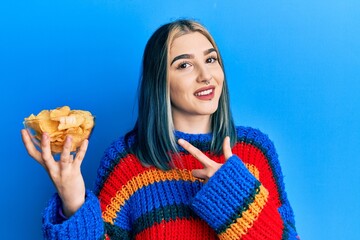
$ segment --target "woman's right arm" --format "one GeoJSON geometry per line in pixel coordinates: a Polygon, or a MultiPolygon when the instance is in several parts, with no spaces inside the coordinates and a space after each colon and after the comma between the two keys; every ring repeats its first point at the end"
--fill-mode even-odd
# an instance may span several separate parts
{"type": "Polygon", "coordinates": [[[62,202],[63,211],[66,217],[70,217],[81,207],[85,200],[85,186],[80,167],[86,152],[88,144],[88,140],[84,140],[80,148],[75,157],[70,153],[72,137],[67,137],[59,161],[55,161],[51,153],[50,144],[50,140],[48,134],[44,133],[41,140],[41,151],[37,150],[32,142],[30,137],[27,131],[24,128],[21,132],[23,141],[29,155],[42,165],[48,174],[56,189],[62,202]]]}
{"type": "Polygon", "coordinates": [[[59,161],[55,161],[51,153],[49,136],[45,133],[42,137],[40,151],[38,151],[32,142],[30,137],[27,131],[23,129],[21,132],[23,142],[29,155],[37,161],[45,169],[57,190],[57,194],[54,195],[44,213],[43,220],[43,233],[45,239],[98,239],[104,235],[104,223],[101,216],[101,211],[99,202],[96,196],[91,191],[86,191],[84,182],[80,167],[86,152],[88,144],[87,139],[83,142],[75,157],[70,154],[71,138],[67,138],[59,161]],[[62,216],[61,211],[66,218],[62,216]]]}

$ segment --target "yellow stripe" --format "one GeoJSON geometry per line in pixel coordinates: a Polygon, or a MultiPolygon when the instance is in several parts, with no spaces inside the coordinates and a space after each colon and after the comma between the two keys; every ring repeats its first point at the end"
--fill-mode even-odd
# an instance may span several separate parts
{"type": "Polygon", "coordinates": [[[259,171],[256,166],[252,164],[246,163],[245,165],[250,172],[250,174],[251,172],[258,181],[260,176],[259,171]]]}
{"type": "Polygon", "coordinates": [[[167,171],[164,171],[156,169],[152,169],[144,172],[134,177],[125,184],[116,194],[111,200],[110,204],[106,208],[102,215],[103,219],[107,222],[113,224],[116,217],[116,214],[124,204],[126,200],[128,200],[135,192],[141,188],[145,187],[154,183],[155,182],[159,182],[169,180],[180,180],[189,181],[193,182],[197,180],[196,178],[192,176],[191,171],[187,170],[183,170],[175,169],[167,171]]]}
{"type": "Polygon", "coordinates": [[[225,232],[224,232],[219,235],[220,239],[239,239],[244,235],[247,233],[248,229],[250,229],[257,218],[265,205],[267,201],[268,197],[269,194],[267,189],[261,185],[260,186],[260,191],[255,197],[255,198],[254,202],[250,204],[249,208],[247,211],[243,212],[241,218],[236,219],[234,223],[233,223],[227,228],[225,232]]]}

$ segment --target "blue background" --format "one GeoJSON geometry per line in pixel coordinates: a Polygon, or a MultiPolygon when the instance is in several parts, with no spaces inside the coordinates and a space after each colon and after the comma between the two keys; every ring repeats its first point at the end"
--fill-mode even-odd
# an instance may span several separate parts
{"type": "Polygon", "coordinates": [[[132,128],[136,117],[136,95],[142,53],[147,40],[155,29],[162,24],[180,17],[189,17],[203,22],[216,39],[223,56],[230,88],[232,109],[237,125],[248,125],[259,128],[268,134],[275,143],[283,169],[288,195],[295,212],[298,231],[303,239],[359,239],[360,192],[359,187],[360,104],[358,94],[360,86],[360,2],[356,0],[282,1],[203,1],[151,1],[79,0],[29,1],[20,0],[16,1],[0,1],[0,113],[1,138],[0,199],[1,212],[0,239],[41,239],[41,214],[54,189],[45,171],[33,160],[28,157],[20,138],[23,118],[41,110],[67,105],[75,109],[88,109],[97,116],[97,125],[92,136],[88,153],[82,167],[87,186],[92,188],[101,155],[110,142],[132,128]]]}

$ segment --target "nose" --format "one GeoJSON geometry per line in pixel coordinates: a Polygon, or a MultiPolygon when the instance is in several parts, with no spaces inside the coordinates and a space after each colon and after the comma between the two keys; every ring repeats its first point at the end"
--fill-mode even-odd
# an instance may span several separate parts
{"type": "Polygon", "coordinates": [[[202,82],[209,83],[212,78],[212,75],[208,68],[205,66],[199,66],[198,69],[198,73],[197,80],[200,84],[202,82]]]}

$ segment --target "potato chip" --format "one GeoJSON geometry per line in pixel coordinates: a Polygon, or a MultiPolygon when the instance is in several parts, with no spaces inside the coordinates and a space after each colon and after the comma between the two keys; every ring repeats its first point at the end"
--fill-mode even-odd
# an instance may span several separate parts
{"type": "Polygon", "coordinates": [[[56,131],[51,133],[49,133],[50,138],[55,138],[59,136],[62,136],[63,135],[63,131],[58,131],[60,130],[56,131]]]}
{"type": "Polygon", "coordinates": [[[72,149],[74,149],[75,147],[75,149],[80,146],[84,139],[83,140],[83,136],[80,135],[70,134],[72,139],[72,149]]]}
{"type": "Polygon", "coordinates": [[[51,151],[54,153],[61,153],[63,148],[63,145],[57,145],[51,144],[51,151]]]}
{"type": "Polygon", "coordinates": [[[36,119],[49,119],[50,117],[50,111],[48,110],[42,110],[36,117],[36,119]]]}
{"type": "Polygon", "coordinates": [[[61,107],[57,108],[54,110],[50,110],[50,119],[54,120],[58,120],[60,116],[61,117],[64,116],[68,116],[70,112],[70,107],[66,106],[61,107]]]}
{"type": "Polygon", "coordinates": [[[66,138],[66,136],[64,133],[63,135],[52,138],[51,139],[50,141],[52,142],[56,142],[61,144],[62,145],[63,145],[66,138]]]}
{"type": "Polygon", "coordinates": [[[82,128],[80,127],[73,127],[75,128],[70,128],[64,131],[68,134],[79,135],[83,135],[83,131],[84,132],[82,128]]]}
{"type": "Polygon", "coordinates": [[[73,110],[70,112],[70,116],[72,114],[78,114],[84,116],[85,120],[83,124],[79,125],[84,129],[92,129],[94,125],[94,122],[92,114],[88,111],[78,110],[73,110]]]}
{"type": "Polygon", "coordinates": [[[24,118],[27,120],[31,120],[36,119],[36,116],[33,114],[31,114],[28,118],[24,118]]]}
{"type": "Polygon", "coordinates": [[[92,129],[94,125],[94,121],[93,116],[89,115],[87,115],[86,117],[85,115],[85,120],[83,124],[81,124],[81,127],[84,129],[92,129]]]}
{"type": "Polygon", "coordinates": [[[39,123],[40,123],[38,119],[33,118],[30,116],[27,121],[25,118],[26,126],[32,129],[36,132],[36,134],[41,132],[41,129],[39,123]]]}
{"type": "Polygon", "coordinates": [[[41,140],[41,137],[44,132],[48,132],[50,139],[51,151],[54,153],[58,153],[62,152],[64,143],[67,136],[71,136],[72,140],[72,144],[71,151],[73,152],[77,150],[77,149],[85,139],[89,138],[91,132],[94,126],[94,116],[92,116],[91,112],[82,110],[71,110],[69,106],[65,106],[50,110],[43,110],[37,115],[32,114],[27,118],[25,118],[24,124],[29,131],[35,143],[38,145],[41,140]]]}
{"type": "Polygon", "coordinates": [[[72,114],[79,114],[84,116],[89,115],[87,116],[92,116],[91,112],[83,110],[71,110],[69,114],[69,115],[72,114]]]}
{"type": "Polygon", "coordinates": [[[56,140],[52,142],[52,145],[62,146],[65,144],[63,143],[65,142],[56,140]]]}
{"type": "Polygon", "coordinates": [[[83,116],[79,114],[71,114],[68,116],[63,116],[59,118],[60,125],[59,123],[58,128],[60,130],[62,130],[77,127],[78,127],[82,124],[83,124],[85,120],[84,116],[83,116]]]}
{"type": "Polygon", "coordinates": [[[56,121],[55,121],[48,119],[41,119],[43,120],[39,121],[39,125],[42,132],[45,133],[43,132],[49,133],[49,134],[54,132],[58,130],[58,125],[60,124],[56,121]]]}

